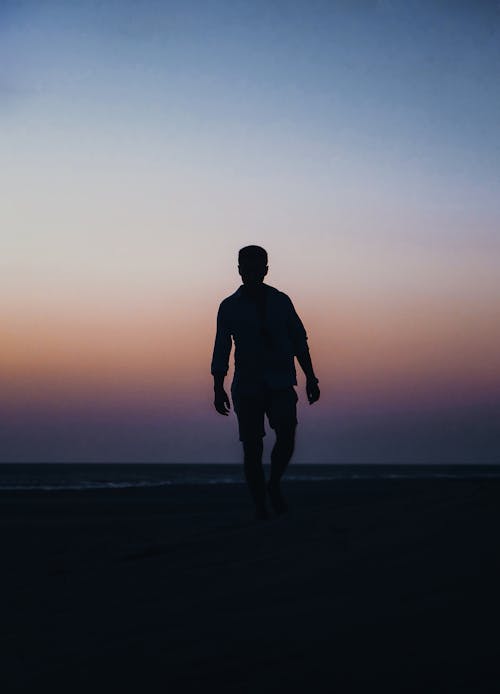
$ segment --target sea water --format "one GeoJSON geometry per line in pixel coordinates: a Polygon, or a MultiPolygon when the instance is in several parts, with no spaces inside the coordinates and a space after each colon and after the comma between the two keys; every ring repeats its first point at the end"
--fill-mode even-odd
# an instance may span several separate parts
{"type": "MultiPolygon", "coordinates": [[[[63,463],[11,464],[0,464],[0,491],[31,490],[45,491],[115,489],[184,485],[245,484],[243,466],[239,464],[146,464],[96,463],[80,464],[63,463]]],[[[339,480],[397,479],[500,479],[500,465],[385,465],[295,464],[292,461],[284,477],[291,482],[315,482],[339,480]]]]}

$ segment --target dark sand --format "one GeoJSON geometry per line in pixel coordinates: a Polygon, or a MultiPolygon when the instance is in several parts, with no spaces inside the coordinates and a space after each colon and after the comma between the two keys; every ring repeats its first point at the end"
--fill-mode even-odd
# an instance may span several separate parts
{"type": "Polygon", "coordinates": [[[286,491],[293,510],[287,517],[261,523],[254,522],[246,488],[241,485],[197,486],[81,492],[4,492],[0,494],[2,557],[2,691],[130,692],[365,692],[391,690],[402,692],[475,692],[500,691],[499,555],[500,481],[490,480],[358,480],[330,482],[287,482],[286,491]]]}

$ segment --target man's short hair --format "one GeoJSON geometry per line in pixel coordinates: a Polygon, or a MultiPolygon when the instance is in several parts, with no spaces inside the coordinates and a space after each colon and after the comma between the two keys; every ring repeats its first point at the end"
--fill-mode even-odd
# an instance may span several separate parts
{"type": "Polygon", "coordinates": [[[255,245],[250,245],[240,249],[238,255],[238,262],[240,265],[246,262],[251,262],[260,261],[267,265],[268,261],[268,257],[267,253],[265,249],[259,246],[255,245]]]}

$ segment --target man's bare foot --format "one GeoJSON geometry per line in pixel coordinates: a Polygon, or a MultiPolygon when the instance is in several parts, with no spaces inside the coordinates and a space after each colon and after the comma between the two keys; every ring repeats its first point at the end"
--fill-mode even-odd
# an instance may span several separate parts
{"type": "Polygon", "coordinates": [[[267,486],[269,497],[273,508],[277,515],[285,514],[288,510],[288,505],[286,501],[281,492],[280,485],[269,482],[267,486]]]}
{"type": "Polygon", "coordinates": [[[267,508],[263,507],[264,508],[260,508],[256,509],[255,516],[255,520],[261,521],[264,520],[268,520],[269,518],[269,514],[267,510],[267,508]]]}

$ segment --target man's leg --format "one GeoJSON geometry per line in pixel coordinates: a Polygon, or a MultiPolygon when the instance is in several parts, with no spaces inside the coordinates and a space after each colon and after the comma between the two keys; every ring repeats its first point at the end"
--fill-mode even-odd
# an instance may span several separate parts
{"type": "Polygon", "coordinates": [[[247,483],[255,505],[258,519],[267,517],[265,476],[262,463],[263,445],[262,438],[254,438],[243,441],[244,459],[244,470],[247,483]]]}
{"type": "Polygon", "coordinates": [[[265,477],[262,465],[264,426],[264,403],[260,395],[247,396],[239,394],[235,391],[233,395],[234,408],[238,418],[239,436],[243,446],[244,456],[244,471],[248,486],[256,508],[256,514],[258,518],[267,518],[265,477]]]}
{"type": "Polygon", "coordinates": [[[289,463],[294,451],[297,420],[296,411],[297,395],[294,388],[290,388],[272,392],[269,399],[268,412],[269,421],[276,434],[276,441],[271,453],[271,469],[268,490],[271,503],[275,511],[279,514],[286,512],[289,508],[281,492],[280,481],[289,463]]]}
{"type": "Polygon", "coordinates": [[[295,440],[295,433],[296,427],[295,423],[284,423],[276,425],[276,441],[271,453],[271,470],[269,482],[271,486],[278,486],[283,475],[294,452],[295,440]]]}

